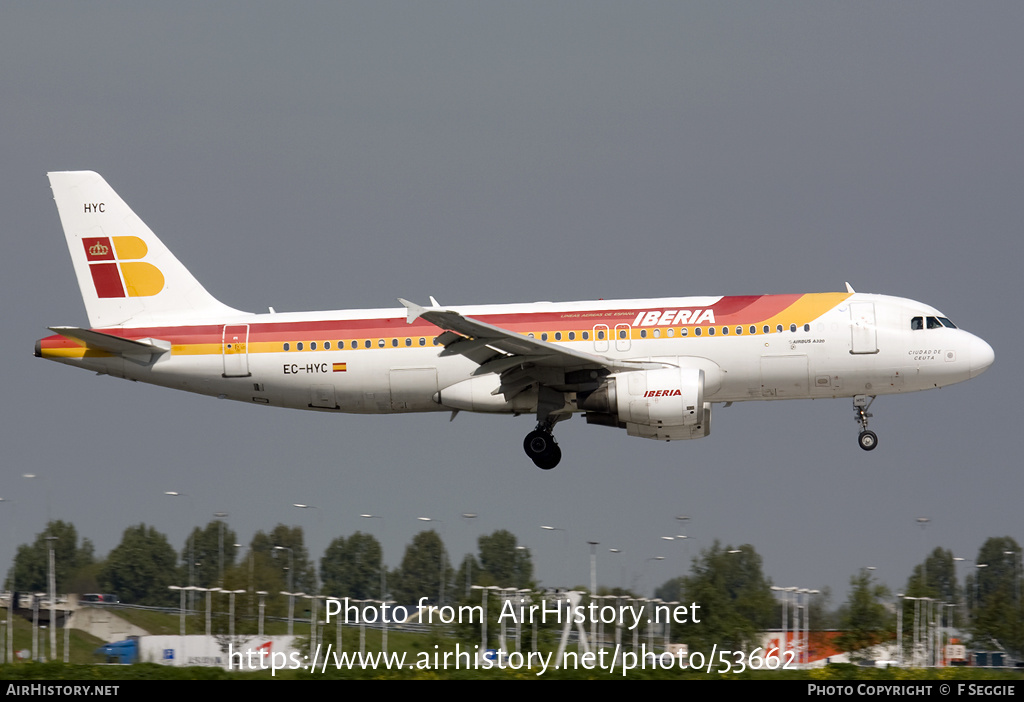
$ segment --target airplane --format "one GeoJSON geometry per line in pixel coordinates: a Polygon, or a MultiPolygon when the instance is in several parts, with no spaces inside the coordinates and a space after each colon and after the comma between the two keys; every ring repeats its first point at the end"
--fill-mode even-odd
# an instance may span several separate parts
{"type": "Polygon", "coordinates": [[[552,432],[557,423],[582,413],[588,424],[626,429],[628,436],[667,441],[703,438],[710,433],[712,405],[761,400],[852,398],[860,448],[874,451],[879,438],[868,429],[869,409],[875,397],[936,388],[974,378],[994,363],[994,350],[984,340],[961,329],[934,307],[908,299],[855,292],[848,282],[844,292],[555,302],[447,307],[431,298],[427,307],[399,298],[403,308],[255,314],[232,309],[211,296],[97,172],[49,172],[49,177],[89,321],[89,327],[49,327],[55,334],[35,342],[35,356],[107,375],[246,403],[328,412],[381,414],[431,411],[534,414],[538,423],[522,444],[529,458],[545,471],[560,463],[561,451],[552,432]]]}

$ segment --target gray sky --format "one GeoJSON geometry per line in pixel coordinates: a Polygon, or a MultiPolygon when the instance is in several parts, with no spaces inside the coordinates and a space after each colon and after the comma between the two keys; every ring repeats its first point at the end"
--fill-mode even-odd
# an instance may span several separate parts
{"type": "Polygon", "coordinates": [[[776,585],[833,588],[833,606],[845,600],[849,577],[865,565],[896,590],[935,545],[973,559],[986,537],[1022,534],[1019,299],[1024,211],[1023,7],[1019,2],[925,3],[520,2],[84,3],[6,3],[0,13],[0,129],[5,228],[1,284],[5,299],[3,441],[0,565],[44,526],[47,514],[70,521],[106,555],[130,524],[152,523],[180,549],[189,528],[224,510],[242,542],[280,522],[302,525],[318,558],[331,538],[361,529],[376,533],[393,568],[426,515],[443,521],[443,536],[454,559],[475,548],[476,536],[504,527],[532,550],[542,585],[566,586],[589,581],[588,539],[600,541],[599,582],[643,587],[677,574],[712,541],[753,544],[776,585]],[[574,419],[557,427],[564,461],[550,474],[536,469],[520,448],[535,419],[460,415],[341,416],[254,407],[104,378],[33,358],[32,345],[51,325],[87,323],[45,173],[73,168],[98,170],[216,297],[253,312],[397,306],[396,297],[449,304],[842,290],[848,279],[858,291],[907,296],[933,305],[995,348],[996,364],[980,378],[944,390],[878,399],[873,409],[879,449],[861,452],[848,399],[716,406],[712,434],[701,441],[658,443],[574,419]],[[688,514],[688,545],[664,541],[688,514]]]}

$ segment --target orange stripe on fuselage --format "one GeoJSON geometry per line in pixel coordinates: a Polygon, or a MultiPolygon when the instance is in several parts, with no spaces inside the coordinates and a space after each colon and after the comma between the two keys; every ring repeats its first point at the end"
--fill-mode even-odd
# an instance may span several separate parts
{"type": "MultiPolygon", "coordinates": [[[[708,326],[757,325],[760,334],[762,325],[801,324],[812,322],[849,297],[850,293],[828,293],[722,297],[709,306],[691,305],[674,308],[655,300],[648,306],[589,311],[564,309],[551,311],[473,315],[474,319],[519,333],[588,331],[597,325],[631,325],[638,317],[649,312],[664,312],[672,309],[713,310],[714,322],[678,325],[683,327],[708,326]]],[[[383,319],[317,320],[294,322],[249,322],[248,353],[283,352],[283,343],[303,343],[318,342],[318,352],[326,340],[332,343],[331,351],[364,350],[364,341],[371,340],[371,348],[378,349],[380,340],[426,337],[431,340],[442,332],[439,328],[421,319],[408,324],[403,316],[383,319]],[[347,341],[346,349],[338,349],[337,341],[347,341]],[[351,341],[361,341],[358,350],[350,347],[351,341]]],[[[149,338],[171,341],[173,355],[218,355],[222,353],[223,324],[189,326],[100,329],[103,333],[134,340],[149,338]]],[[[51,358],[67,358],[111,355],[106,352],[90,348],[81,342],[57,335],[40,340],[41,356],[51,358]]],[[[417,345],[392,347],[388,340],[386,348],[426,348],[417,345]]]]}

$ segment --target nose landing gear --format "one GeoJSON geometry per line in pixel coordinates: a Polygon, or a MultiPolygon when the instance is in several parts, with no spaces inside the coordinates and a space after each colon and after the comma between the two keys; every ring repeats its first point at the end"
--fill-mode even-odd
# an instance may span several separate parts
{"type": "Polygon", "coordinates": [[[857,421],[861,427],[861,431],[858,437],[858,443],[861,448],[866,451],[872,450],[877,447],[878,440],[877,436],[874,432],[867,429],[868,423],[868,419],[873,416],[867,411],[877,396],[870,396],[858,395],[853,398],[853,406],[857,421]]]}

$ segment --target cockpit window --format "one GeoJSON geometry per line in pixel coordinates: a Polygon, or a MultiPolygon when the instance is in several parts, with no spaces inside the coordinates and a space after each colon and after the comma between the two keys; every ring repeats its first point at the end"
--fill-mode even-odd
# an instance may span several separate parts
{"type": "Polygon", "coordinates": [[[957,329],[956,325],[947,318],[943,317],[932,317],[934,316],[924,317],[918,316],[911,319],[911,329],[913,330],[946,328],[957,329]]]}

